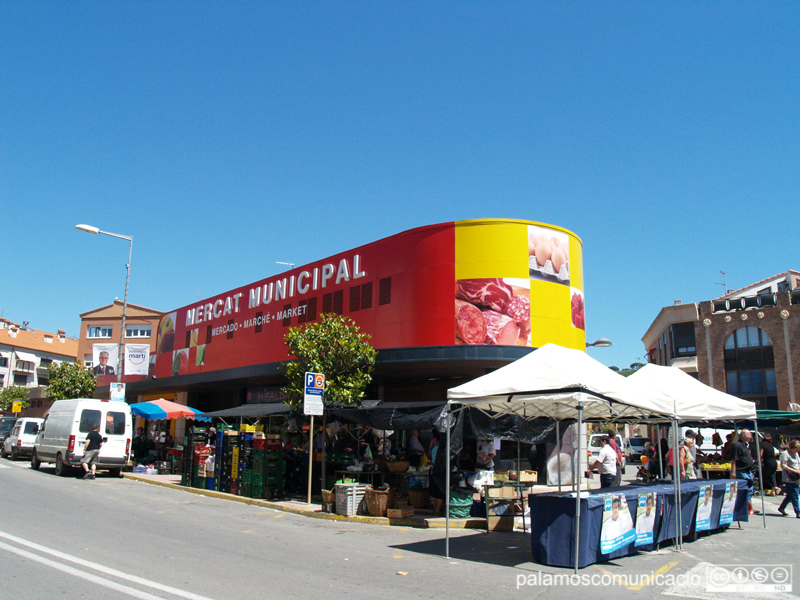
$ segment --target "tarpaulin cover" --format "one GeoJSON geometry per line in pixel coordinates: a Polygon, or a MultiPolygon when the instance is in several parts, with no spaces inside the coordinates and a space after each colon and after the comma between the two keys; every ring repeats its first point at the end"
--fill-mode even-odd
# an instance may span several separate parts
{"type": "Polygon", "coordinates": [[[383,403],[369,407],[333,408],[325,410],[328,418],[371,427],[383,430],[409,430],[418,429],[422,430],[435,428],[440,431],[445,431],[445,419],[446,405],[442,402],[409,402],[407,403],[383,403]]]}
{"type": "Polygon", "coordinates": [[[260,404],[246,404],[236,407],[212,412],[204,413],[206,417],[231,418],[239,417],[246,418],[252,418],[274,416],[284,414],[288,414],[293,410],[288,405],[281,403],[264,403],[260,404]]]}

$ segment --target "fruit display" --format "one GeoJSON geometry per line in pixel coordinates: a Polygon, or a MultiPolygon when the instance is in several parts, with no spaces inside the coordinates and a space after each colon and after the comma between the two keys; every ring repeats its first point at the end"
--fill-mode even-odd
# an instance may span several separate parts
{"type": "Polygon", "coordinates": [[[174,353],[172,369],[171,373],[173,376],[186,374],[188,371],[188,350],[179,350],[174,353]]]}

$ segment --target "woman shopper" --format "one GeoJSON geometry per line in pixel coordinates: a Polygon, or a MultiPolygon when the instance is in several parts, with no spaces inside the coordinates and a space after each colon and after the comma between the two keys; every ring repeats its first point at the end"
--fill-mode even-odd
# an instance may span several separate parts
{"type": "Polygon", "coordinates": [[[778,496],[780,492],[776,482],[777,463],[775,447],[772,444],[772,438],[768,435],[764,439],[761,445],[762,475],[764,488],[767,495],[778,496]]]}
{"type": "Polygon", "coordinates": [[[791,501],[796,517],[800,519],[800,494],[798,490],[798,482],[800,482],[800,457],[797,455],[800,450],[800,442],[793,440],[789,444],[788,449],[781,454],[781,462],[783,473],[783,479],[785,487],[785,497],[777,511],[782,515],[786,516],[786,508],[791,501]]]}
{"type": "Polygon", "coordinates": [[[679,461],[680,467],[681,479],[695,479],[694,466],[691,451],[695,439],[687,436],[683,441],[683,443],[680,448],[679,461]]]}

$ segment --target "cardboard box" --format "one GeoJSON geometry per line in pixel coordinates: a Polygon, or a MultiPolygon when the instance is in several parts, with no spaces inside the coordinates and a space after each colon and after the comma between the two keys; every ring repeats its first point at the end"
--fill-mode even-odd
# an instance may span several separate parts
{"type": "Polygon", "coordinates": [[[537,471],[524,470],[519,472],[515,471],[511,471],[510,474],[511,478],[520,482],[521,483],[537,483],[538,479],[538,475],[537,471]]]}
{"type": "Polygon", "coordinates": [[[399,508],[387,509],[387,518],[407,518],[413,516],[414,512],[414,507],[405,507],[403,508],[399,508]]]}
{"type": "Polygon", "coordinates": [[[491,531],[513,531],[514,523],[514,518],[511,516],[489,516],[488,523],[488,529],[491,531]]]}
{"type": "Polygon", "coordinates": [[[492,486],[486,488],[487,498],[509,499],[513,499],[518,497],[518,493],[516,489],[512,487],[508,486],[492,486]]]}

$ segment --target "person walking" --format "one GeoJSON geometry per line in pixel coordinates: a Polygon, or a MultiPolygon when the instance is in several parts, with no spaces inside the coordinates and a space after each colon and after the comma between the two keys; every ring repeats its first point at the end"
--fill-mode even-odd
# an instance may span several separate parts
{"type": "Polygon", "coordinates": [[[695,479],[694,465],[691,451],[694,444],[694,437],[689,435],[690,432],[687,432],[687,436],[680,448],[680,456],[679,460],[680,466],[680,475],[682,480],[691,479],[695,479]]]}
{"type": "Polygon", "coordinates": [[[99,453],[103,443],[103,439],[99,432],[99,425],[93,425],[92,430],[87,436],[84,451],[84,455],[81,461],[84,472],[83,479],[95,479],[96,464],[99,453]]]}
{"type": "Polygon", "coordinates": [[[775,447],[772,444],[772,437],[767,435],[761,445],[762,474],[766,495],[778,496],[780,492],[776,482],[777,463],[775,447]]]}
{"type": "Polygon", "coordinates": [[[616,459],[616,472],[613,484],[614,487],[621,485],[621,479],[623,467],[623,457],[617,441],[617,431],[613,428],[608,431],[608,444],[615,453],[616,459]]]}
{"type": "Polygon", "coordinates": [[[785,488],[785,497],[777,511],[782,515],[787,516],[786,509],[790,501],[795,512],[796,518],[800,518],[800,493],[798,487],[800,480],[800,456],[797,455],[800,450],[800,443],[796,440],[792,440],[789,444],[788,448],[781,454],[781,462],[783,474],[783,480],[785,488]]]}
{"type": "Polygon", "coordinates": [[[749,443],[752,438],[751,432],[747,429],[741,429],[738,440],[733,444],[731,462],[731,478],[736,479],[738,474],[740,478],[745,480],[747,491],[748,511],[750,516],[759,513],[753,508],[752,501],[754,482],[754,475],[753,470],[755,462],[749,448],[749,443]]]}

